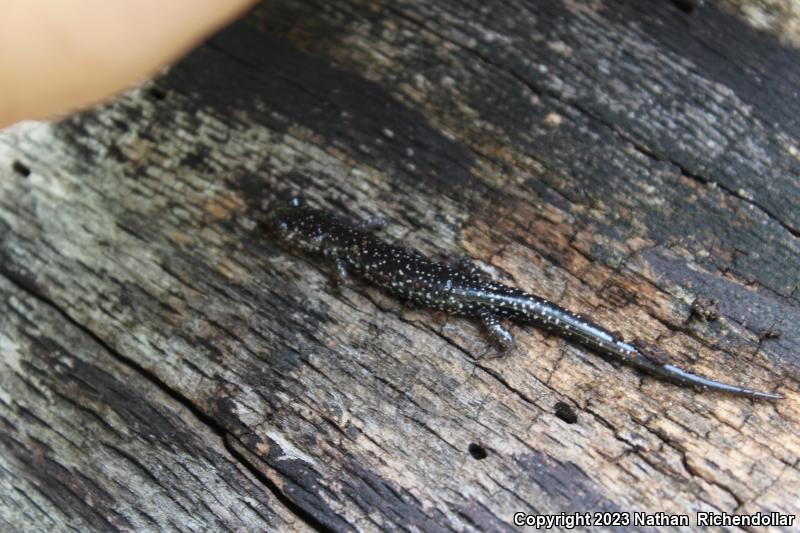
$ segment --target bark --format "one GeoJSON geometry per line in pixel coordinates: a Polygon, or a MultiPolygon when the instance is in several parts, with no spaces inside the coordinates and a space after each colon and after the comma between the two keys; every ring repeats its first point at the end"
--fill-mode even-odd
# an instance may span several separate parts
{"type": "Polygon", "coordinates": [[[264,486],[260,474],[249,467],[234,450],[225,449],[224,433],[214,421],[198,415],[155,378],[110,348],[52,306],[4,278],[0,278],[0,344],[4,356],[0,361],[0,442],[4,453],[0,457],[0,521],[5,531],[76,530],[113,531],[176,530],[213,529],[219,531],[277,528],[294,531],[310,530],[264,486]]]}
{"type": "Polygon", "coordinates": [[[667,2],[443,2],[271,2],[261,5],[145,87],[96,110],[55,123],[25,123],[0,134],[0,270],[3,280],[2,483],[15,489],[0,515],[8,524],[105,529],[189,528],[360,530],[512,530],[514,512],[659,511],[800,512],[800,405],[797,398],[800,343],[799,107],[800,52],[705,2],[688,12],[667,2]],[[288,252],[266,238],[259,223],[272,207],[298,191],[310,203],[359,219],[378,215],[393,221],[385,233],[435,258],[467,254],[495,278],[546,297],[630,338],[656,343],[673,354],[675,363],[702,375],[786,394],[780,403],[756,402],[682,389],[641,375],[532,328],[514,327],[518,349],[504,359],[481,358],[489,349],[478,324],[409,307],[360,281],[338,292],[330,283],[330,265],[288,252]],[[48,498],[45,481],[64,485],[48,498]]]}

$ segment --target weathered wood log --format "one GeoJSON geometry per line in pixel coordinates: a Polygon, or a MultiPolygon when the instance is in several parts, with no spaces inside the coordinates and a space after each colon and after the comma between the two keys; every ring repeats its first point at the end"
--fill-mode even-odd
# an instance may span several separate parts
{"type": "Polygon", "coordinates": [[[513,530],[513,513],[624,511],[800,512],[800,405],[797,394],[800,345],[799,101],[800,52],[705,2],[688,13],[667,2],[443,2],[268,2],[205,44],[150,85],[103,107],[53,124],[25,123],[0,134],[0,270],[4,306],[2,434],[4,486],[16,488],[0,515],[7,523],[120,529],[156,527],[303,528],[346,530],[513,530]],[[259,220],[291,192],[302,192],[307,201],[357,218],[381,214],[393,221],[386,234],[432,256],[469,254],[491,275],[590,316],[626,337],[656,342],[697,373],[787,395],[780,403],[756,402],[678,388],[638,374],[531,328],[515,328],[518,350],[502,360],[482,358],[488,347],[476,323],[409,307],[362,283],[336,292],[326,264],[284,251],[264,236],[259,220]],[[74,423],[119,450],[113,468],[79,449],[74,423]],[[47,476],[71,488],[93,485],[75,496],[47,499],[47,476]],[[152,412],[153,421],[125,418],[114,406],[130,401],[129,417],[152,412]],[[92,507],[80,497],[93,491],[110,495],[92,507]],[[151,490],[159,495],[154,504],[132,498],[151,490]],[[136,442],[121,442],[115,433],[141,435],[136,442]],[[44,447],[24,449],[25,439],[39,439],[44,447]],[[155,468],[177,475],[165,484],[155,468]]]}
{"type": "Polygon", "coordinates": [[[0,277],[0,345],[2,352],[0,379],[0,439],[4,452],[0,457],[0,524],[4,531],[95,530],[213,529],[223,531],[276,528],[301,531],[308,529],[265,488],[224,445],[221,435],[209,430],[209,422],[198,418],[169,392],[154,386],[154,380],[126,361],[117,359],[97,340],[34,296],[0,277]]]}

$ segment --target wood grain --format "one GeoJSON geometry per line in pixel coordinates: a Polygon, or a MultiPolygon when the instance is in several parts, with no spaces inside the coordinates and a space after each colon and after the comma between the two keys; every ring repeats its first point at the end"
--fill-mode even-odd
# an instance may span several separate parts
{"type": "MultiPolygon", "coordinates": [[[[138,380],[128,400],[153,411],[176,402],[193,413],[190,432],[206,432],[194,448],[171,454],[138,444],[144,463],[183,461],[205,445],[239,465],[242,494],[268,493],[260,503],[276,530],[290,521],[319,530],[508,530],[515,512],[650,511],[800,512],[798,369],[800,365],[800,225],[798,164],[800,53],[705,2],[689,14],[667,2],[443,2],[267,2],[214,38],[152,83],[96,111],[53,123],[25,123],[0,134],[0,268],[6,293],[41,302],[45,332],[69,326],[101,342],[84,363],[110,380],[138,380]],[[489,349],[476,323],[406,306],[361,282],[338,293],[331,285],[328,265],[281,249],[265,237],[259,223],[275,203],[298,191],[310,202],[358,219],[379,214],[393,221],[385,233],[433,257],[469,255],[492,276],[581,312],[627,337],[657,343],[675,354],[675,363],[710,377],[783,393],[787,399],[774,404],[703,394],[655,381],[534,329],[514,328],[519,348],[504,360],[481,358],[489,349]],[[714,307],[718,317],[698,312],[697,300],[714,307]]],[[[33,392],[5,388],[1,416],[7,420],[33,392]]],[[[3,430],[5,443],[29,430],[20,422],[3,430]]],[[[262,527],[255,513],[235,516],[254,531],[262,527]]],[[[33,357],[37,334],[20,347],[21,357],[33,357]]],[[[5,479],[27,479],[23,469],[11,465],[5,479]]],[[[23,496],[14,504],[42,523],[23,496]]],[[[187,498],[210,497],[187,481],[187,498]]],[[[114,526],[109,511],[93,510],[114,526]]],[[[174,529],[190,527],[176,515],[174,529]]],[[[124,517],[147,511],[131,506],[124,517]]],[[[216,464],[205,475],[222,476],[216,464]]]]}

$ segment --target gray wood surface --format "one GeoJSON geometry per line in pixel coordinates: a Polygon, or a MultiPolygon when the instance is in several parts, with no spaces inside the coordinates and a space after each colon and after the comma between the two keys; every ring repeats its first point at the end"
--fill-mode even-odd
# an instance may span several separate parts
{"type": "Polygon", "coordinates": [[[800,51],[706,2],[687,12],[668,2],[646,1],[442,2],[266,2],[152,82],[92,111],[53,123],[24,123],[0,132],[0,514],[3,527],[35,530],[511,530],[514,512],[652,511],[800,512],[798,369],[800,365],[800,122],[800,51]],[[675,363],[710,377],[786,394],[786,400],[771,403],[704,394],[659,382],[531,328],[515,327],[518,349],[503,360],[482,358],[489,348],[477,323],[410,307],[361,282],[337,293],[327,264],[283,250],[265,237],[259,223],[272,207],[297,191],[310,203],[356,218],[380,215],[392,220],[385,233],[433,257],[471,256],[489,275],[578,310],[628,338],[656,342],[674,354],[675,363]]]}
{"type": "Polygon", "coordinates": [[[0,529],[7,531],[215,530],[222,531],[277,528],[289,531],[310,530],[264,486],[257,471],[252,473],[236,452],[225,448],[224,437],[186,407],[152,377],[110,353],[103,343],[59,313],[57,309],[4,278],[0,278],[0,346],[3,352],[0,361],[0,441],[4,453],[0,455],[0,529]]]}

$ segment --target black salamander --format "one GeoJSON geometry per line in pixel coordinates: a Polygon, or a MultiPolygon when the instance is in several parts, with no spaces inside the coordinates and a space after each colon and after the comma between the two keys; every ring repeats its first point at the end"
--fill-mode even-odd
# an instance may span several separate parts
{"type": "Polygon", "coordinates": [[[575,342],[597,353],[620,361],[661,379],[678,385],[732,394],[750,398],[774,400],[783,398],[778,394],[757,391],[704,378],[665,362],[667,353],[641,343],[626,343],[620,336],[547,300],[514,288],[492,281],[467,259],[450,263],[432,261],[418,253],[386,242],[373,235],[372,231],[386,225],[380,218],[355,225],[329,212],[302,206],[299,198],[293,198],[289,207],[278,209],[268,220],[268,230],[281,241],[307,252],[321,254],[334,264],[336,280],[341,283],[347,280],[348,272],[354,272],[395,295],[421,305],[453,314],[479,318],[487,330],[490,338],[505,354],[514,347],[513,335],[501,324],[500,318],[531,324],[575,342]]]}

